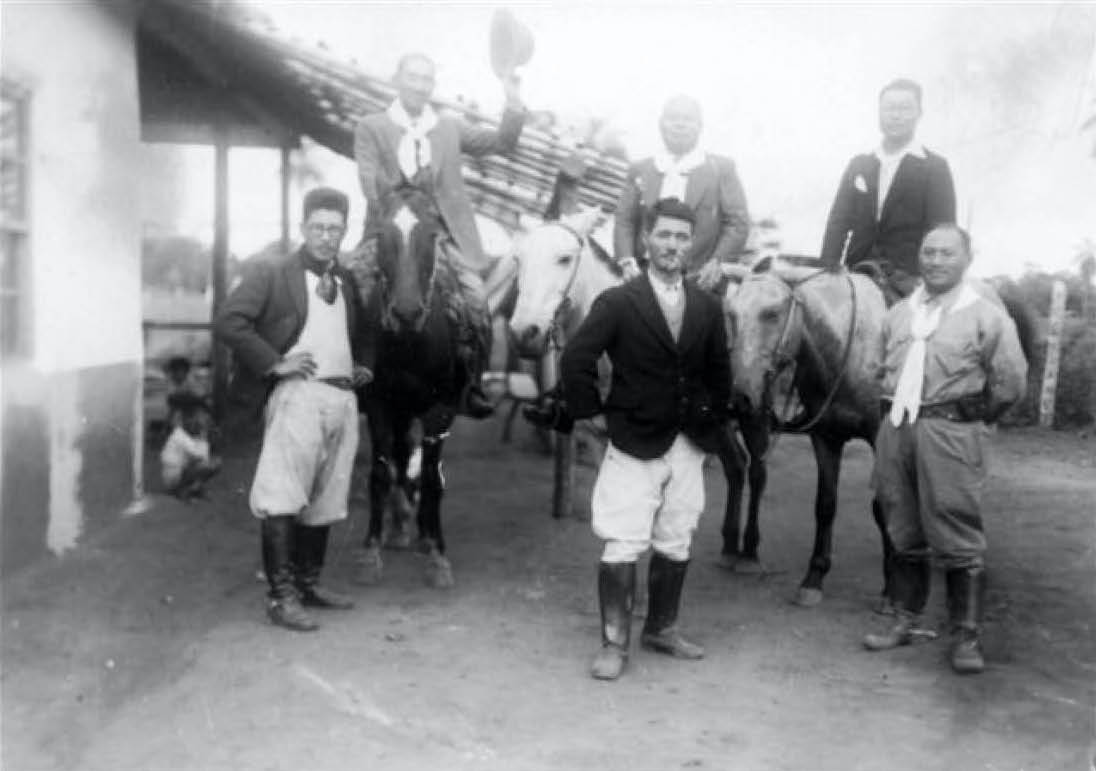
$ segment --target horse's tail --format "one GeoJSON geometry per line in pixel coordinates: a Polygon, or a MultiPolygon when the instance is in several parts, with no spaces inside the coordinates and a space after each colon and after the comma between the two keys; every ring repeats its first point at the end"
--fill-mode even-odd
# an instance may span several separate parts
{"type": "Polygon", "coordinates": [[[1029,363],[1033,360],[1038,340],[1038,326],[1035,312],[1017,284],[1010,279],[999,279],[992,282],[1005,308],[1015,325],[1023,354],[1029,363]]]}

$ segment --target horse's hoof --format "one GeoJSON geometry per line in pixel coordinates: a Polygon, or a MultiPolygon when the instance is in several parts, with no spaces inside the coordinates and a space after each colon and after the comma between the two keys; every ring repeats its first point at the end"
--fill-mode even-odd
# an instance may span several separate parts
{"type": "Polygon", "coordinates": [[[357,584],[368,585],[376,585],[381,581],[383,574],[383,562],[381,556],[380,549],[376,547],[371,547],[364,550],[358,558],[354,580],[357,584]]]}
{"type": "Polygon", "coordinates": [[[412,537],[410,531],[406,528],[402,526],[388,533],[385,542],[385,548],[398,551],[405,551],[410,549],[412,544],[412,537]]]}
{"type": "Polygon", "coordinates": [[[876,614],[890,616],[894,616],[896,613],[896,607],[891,599],[885,596],[881,596],[877,601],[873,609],[876,614]]]}
{"type": "Polygon", "coordinates": [[[754,557],[739,557],[733,569],[735,573],[743,575],[761,575],[765,573],[764,567],[758,558],[754,557]]]}
{"type": "Polygon", "coordinates": [[[799,606],[804,607],[817,607],[822,601],[823,597],[823,593],[821,589],[806,587],[800,587],[798,588],[794,603],[799,606]]]}
{"type": "Polygon", "coordinates": [[[453,587],[455,583],[451,565],[448,559],[441,555],[433,555],[428,558],[426,573],[426,578],[427,582],[432,588],[439,589],[449,589],[453,587]]]}
{"type": "Polygon", "coordinates": [[[718,566],[728,571],[732,572],[736,571],[739,559],[737,555],[733,554],[721,554],[718,562],[718,566]]]}

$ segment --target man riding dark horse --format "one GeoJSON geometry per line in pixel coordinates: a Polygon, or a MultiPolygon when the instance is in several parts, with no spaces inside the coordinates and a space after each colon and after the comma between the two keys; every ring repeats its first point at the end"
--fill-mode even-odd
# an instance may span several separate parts
{"type": "Polygon", "coordinates": [[[429,103],[435,82],[435,64],[426,56],[412,53],[401,58],[394,81],[399,94],[386,111],[366,116],[355,130],[355,153],[362,189],[368,204],[363,250],[367,256],[376,253],[368,242],[375,237],[379,224],[390,220],[406,201],[415,200],[429,209],[419,213],[435,217],[443,224],[445,236],[440,242],[439,255],[460,288],[452,296],[451,321],[460,344],[460,359],[466,374],[467,387],[461,399],[461,410],[470,417],[484,418],[494,411],[481,386],[481,377],[489,358],[491,329],[481,272],[488,267],[461,172],[461,154],[479,156],[512,151],[516,146],[526,116],[518,92],[518,80],[511,67],[500,72],[507,104],[497,129],[474,127],[456,118],[436,114],[429,103]]]}

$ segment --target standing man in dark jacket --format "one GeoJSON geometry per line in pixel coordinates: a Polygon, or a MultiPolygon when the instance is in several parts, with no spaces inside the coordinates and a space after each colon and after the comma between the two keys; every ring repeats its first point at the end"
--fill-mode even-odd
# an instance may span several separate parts
{"type": "Polygon", "coordinates": [[[879,97],[879,119],[883,143],[873,152],[855,156],[848,165],[841,179],[827,223],[821,250],[822,262],[835,266],[844,258],[849,268],[870,260],[886,279],[888,302],[908,295],[916,286],[919,275],[918,252],[922,239],[933,225],[956,220],[956,197],[950,168],[945,158],[929,151],[917,141],[915,134],[922,112],[922,89],[916,82],[899,78],[884,86],[879,97]]]}
{"type": "Polygon", "coordinates": [[[305,244],[296,252],[280,260],[253,263],[216,318],[214,332],[234,352],[238,368],[233,384],[234,397],[265,405],[265,426],[262,447],[249,498],[250,511],[261,520],[262,559],[269,586],[267,613],[272,623],[300,632],[319,628],[303,606],[349,610],[353,602],[319,585],[331,524],[346,518],[353,462],[358,442],[358,407],[353,389],[372,380],[373,334],[364,323],[358,292],[351,274],[337,263],[338,248],[346,233],[349,202],[344,192],[320,187],[305,195],[301,231],[305,244]]]}
{"type": "Polygon", "coordinates": [[[398,94],[386,111],[367,116],[356,126],[354,148],[361,186],[368,206],[363,247],[374,250],[377,225],[390,219],[405,201],[414,209],[423,205],[442,220],[449,236],[440,246],[441,263],[453,272],[461,289],[455,323],[468,383],[462,408],[469,416],[481,418],[491,414],[494,408],[481,388],[481,378],[490,353],[490,322],[481,272],[488,266],[462,175],[463,155],[507,154],[516,148],[527,114],[519,96],[519,80],[512,70],[501,73],[506,103],[498,128],[474,127],[459,119],[435,113],[429,102],[435,86],[435,62],[420,53],[402,56],[394,79],[398,94]]]}
{"type": "Polygon", "coordinates": [[[614,228],[614,254],[629,279],[639,274],[637,259],[644,254],[644,233],[647,215],[659,199],[677,198],[685,202],[694,212],[695,228],[691,245],[684,259],[685,276],[696,276],[702,288],[712,288],[721,278],[720,263],[733,261],[743,250],[749,232],[749,220],[744,193],[733,162],[730,158],[704,152],[698,145],[702,124],[700,105],[692,97],[676,96],[665,103],[659,123],[665,150],[652,157],[642,160],[630,167],[617,205],[614,228]]]}
{"type": "Polygon", "coordinates": [[[628,656],[637,559],[652,547],[648,584],[649,608],[641,639],[643,647],[683,658],[698,659],[704,650],[678,633],[676,622],[692,537],[704,505],[703,464],[706,453],[715,452],[730,396],[730,364],[720,304],[707,293],[681,279],[692,242],[695,215],[691,207],[677,199],[659,200],[650,213],[644,241],[650,257],[648,272],[601,294],[563,354],[560,366],[567,419],[587,419],[604,412],[610,441],[594,488],[592,505],[594,533],[606,541],[597,576],[602,625],[602,646],[591,668],[594,678],[615,679],[621,674],[628,656]],[[612,387],[603,404],[597,385],[597,361],[604,352],[612,363],[612,387]]]}

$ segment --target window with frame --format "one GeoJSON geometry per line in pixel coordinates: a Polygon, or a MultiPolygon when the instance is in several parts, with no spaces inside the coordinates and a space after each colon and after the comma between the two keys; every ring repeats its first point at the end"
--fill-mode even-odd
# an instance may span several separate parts
{"type": "Polygon", "coordinates": [[[29,280],[29,259],[27,238],[28,172],[28,114],[29,92],[11,79],[0,79],[0,357],[28,355],[30,351],[30,340],[28,298],[29,280]]]}

